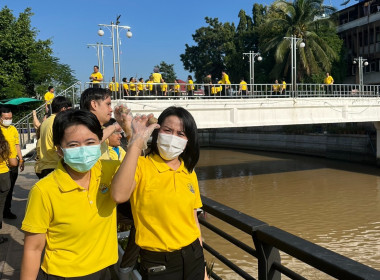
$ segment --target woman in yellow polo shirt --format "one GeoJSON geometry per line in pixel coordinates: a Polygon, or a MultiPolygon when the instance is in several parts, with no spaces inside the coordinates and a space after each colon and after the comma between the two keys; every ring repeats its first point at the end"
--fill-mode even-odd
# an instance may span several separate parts
{"type": "MultiPolygon", "coordinates": [[[[2,227],[2,223],[3,215],[2,215],[5,204],[6,198],[11,186],[10,176],[9,171],[9,166],[13,166],[11,167],[17,166],[18,162],[16,158],[17,154],[16,150],[14,145],[9,145],[8,141],[5,138],[0,128],[0,214],[0,231],[2,227]]],[[[8,240],[6,237],[0,237],[0,245],[8,240]]]]}
{"type": "Polygon", "coordinates": [[[107,267],[116,263],[118,258],[116,224],[116,205],[110,194],[110,186],[112,178],[120,162],[98,160],[101,154],[100,149],[100,144],[103,134],[101,126],[95,115],[87,111],[75,110],[68,110],[57,114],[53,126],[53,141],[61,158],[56,169],[33,186],[29,195],[25,216],[22,225],[22,229],[25,233],[24,250],[21,271],[21,279],[58,279],[75,277],[75,279],[111,279],[107,267]],[[45,252],[41,267],[40,266],[41,254],[45,248],[45,252]]]}
{"type": "Polygon", "coordinates": [[[132,122],[134,132],[124,159],[112,182],[112,195],[117,203],[122,203],[130,199],[136,230],[136,244],[140,246],[141,270],[142,279],[177,279],[200,280],[206,277],[200,228],[197,216],[197,208],[202,206],[196,174],[194,168],[198,161],[200,152],[196,123],[188,111],[180,107],[169,107],[163,111],[158,120],[158,124],[147,125],[149,116],[136,116],[132,122]],[[151,133],[156,128],[160,128],[153,132],[150,153],[145,157],[140,155],[151,133]]]}

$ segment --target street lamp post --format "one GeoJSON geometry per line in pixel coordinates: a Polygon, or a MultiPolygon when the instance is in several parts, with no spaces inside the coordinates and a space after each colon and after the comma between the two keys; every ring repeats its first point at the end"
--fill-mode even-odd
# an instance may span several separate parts
{"type": "Polygon", "coordinates": [[[102,43],[98,43],[94,44],[87,44],[88,47],[92,47],[96,48],[97,52],[98,65],[101,70],[101,72],[103,75],[103,77],[105,77],[104,60],[104,47],[112,47],[112,45],[105,45],[102,43]]]}
{"type": "Polygon", "coordinates": [[[133,37],[132,36],[132,32],[130,31],[131,27],[127,26],[123,26],[119,25],[119,21],[120,15],[116,18],[116,23],[112,22],[110,23],[112,24],[99,24],[97,25],[101,28],[97,31],[99,36],[103,36],[104,32],[101,27],[105,27],[111,32],[112,47],[113,57],[113,69],[115,80],[116,83],[117,81],[120,85],[121,79],[121,75],[120,54],[120,40],[119,33],[120,35],[119,29],[123,29],[127,30],[126,35],[129,38],[133,37]],[[116,37],[115,34],[115,29],[116,31],[116,37]],[[115,48],[115,44],[116,46],[116,51],[115,48]]]}
{"type": "Polygon", "coordinates": [[[296,59],[296,55],[297,43],[300,42],[299,45],[299,47],[303,48],[305,47],[305,43],[301,41],[303,40],[302,38],[298,38],[294,35],[290,36],[292,37],[284,37],[284,39],[287,39],[291,41],[291,63],[292,73],[291,71],[292,89],[294,93],[296,90],[297,77],[297,73],[296,66],[297,68],[296,59]]]}
{"type": "MultiPolygon", "coordinates": [[[[257,60],[260,61],[262,60],[261,54],[258,52],[256,53],[252,51],[248,52],[250,53],[244,53],[242,54],[245,55],[249,56],[250,72],[250,82],[252,86],[254,83],[254,69],[255,57],[257,57],[257,60]]],[[[244,56],[243,55],[243,57],[244,60],[244,56]]]]}
{"type": "Polygon", "coordinates": [[[357,57],[359,58],[354,58],[353,63],[354,64],[358,64],[359,74],[359,83],[360,87],[362,87],[364,83],[363,67],[368,65],[368,63],[367,59],[363,59],[362,57],[357,57]]]}

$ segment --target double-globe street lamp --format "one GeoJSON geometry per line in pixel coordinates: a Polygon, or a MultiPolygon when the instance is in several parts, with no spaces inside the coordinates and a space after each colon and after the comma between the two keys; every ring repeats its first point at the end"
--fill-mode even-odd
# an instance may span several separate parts
{"type": "Polygon", "coordinates": [[[112,47],[112,45],[105,45],[102,43],[98,43],[98,42],[95,44],[87,44],[87,47],[94,47],[97,51],[97,53],[98,65],[101,70],[101,73],[103,74],[103,78],[105,76],[104,61],[104,47],[112,47]]]}
{"type": "Polygon", "coordinates": [[[367,59],[363,59],[362,57],[357,57],[359,58],[355,58],[354,57],[353,64],[357,64],[359,69],[359,85],[362,87],[364,83],[363,67],[368,66],[368,62],[367,59]]]}
{"type": "Polygon", "coordinates": [[[250,84],[253,85],[254,83],[254,69],[255,57],[257,57],[257,60],[260,61],[262,60],[261,54],[258,52],[256,53],[252,51],[248,52],[250,53],[243,53],[243,60],[245,55],[249,56],[250,72],[250,84]]]}
{"type": "Polygon", "coordinates": [[[291,67],[292,71],[291,73],[292,87],[292,91],[294,92],[296,91],[297,75],[297,71],[296,69],[297,65],[296,61],[297,62],[296,56],[297,44],[297,42],[300,48],[304,48],[305,47],[305,43],[301,41],[303,40],[302,38],[298,38],[294,35],[290,36],[292,37],[285,37],[283,38],[291,41],[291,67]]]}
{"type": "Polygon", "coordinates": [[[97,25],[101,27],[98,31],[98,36],[103,36],[104,34],[104,30],[103,32],[102,27],[106,27],[111,33],[112,46],[113,58],[113,69],[115,80],[116,82],[120,83],[121,81],[121,76],[120,55],[120,40],[119,33],[120,35],[119,29],[123,29],[127,30],[126,35],[129,38],[133,37],[132,36],[132,32],[130,31],[131,27],[127,26],[123,26],[119,25],[119,21],[120,15],[116,18],[116,22],[117,23],[111,22],[111,24],[99,24],[97,25]],[[118,53],[115,53],[115,44],[116,46],[116,52],[118,53]],[[116,32],[116,37],[115,34],[115,30],[116,32]],[[116,69],[116,65],[117,63],[117,67],[116,69]]]}

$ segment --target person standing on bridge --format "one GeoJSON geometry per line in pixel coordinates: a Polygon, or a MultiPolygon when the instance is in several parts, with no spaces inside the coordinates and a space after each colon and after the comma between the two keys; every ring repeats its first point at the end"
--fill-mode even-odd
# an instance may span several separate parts
{"type": "Polygon", "coordinates": [[[194,85],[193,80],[191,75],[188,75],[187,82],[187,95],[190,96],[194,96],[194,85]]]}
{"type": "Polygon", "coordinates": [[[209,74],[203,79],[204,87],[204,95],[206,96],[210,96],[211,90],[212,78],[211,74],[209,74]]]}
{"type": "Polygon", "coordinates": [[[99,68],[96,64],[94,67],[94,71],[90,76],[89,78],[92,83],[92,87],[97,88],[101,87],[100,84],[103,80],[103,75],[99,72],[99,68]]]}
{"type": "Polygon", "coordinates": [[[223,72],[222,70],[222,80],[221,78],[222,89],[221,96],[228,96],[230,91],[230,86],[229,86],[231,83],[229,79],[229,77],[224,70],[223,72]]]}
{"type": "Polygon", "coordinates": [[[194,168],[198,161],[200,151],[197,128],[194,119],[188,111],[181,107],[172,106],[164,110],[158,118],[158,124],[152,124],[148,126],[148,116],[136,116],[132,121],[133,135],[123,162],[112,180],[111,194],[117,204],[130,200],[136,229],[136,244],[140,246],[141,267],[140,272],[144,280],[158,279],[175,280],[181,279],[190,280],[199,280],[208,279],[205,268],[201,234],[197,213],[197,209],[202,207],[197,177],[194,168]],[[146,156],[140,156],[153,130],[150,153],[146,156]]]}
{"type": "MultiPolygon", "coordinates": [[[[11,188],[11,179],[9,171],[9,167],[17,167],[18,163],[16,158],[17,154],[16,150],[14,145],[9,144],[1,130],[0,131],[0,213],[3,213],[4,207],[6,200],[8,194],[11,188]]],[[[0,237],[0,244],[8,241],[7,237],[0,237]]],[[[0,219],[0,231],[2,227],[2,221],[3,217],[1,214],[0,219]]]]}
{"type": "Polygon", "coordinates": [[[49,86],[47,91],[44,96],[45,104],[45,110],[48,115],[52,114],[51,113],[51,105],[52,101],[54,98],[55,97],[54,92],[55,90],[53,86],[49,86]]]}
{"type": "Polygon", "coordinates": [[[161,73],[159,73],[159,68],[157,67],[156,66],[153,70],[152,78],[153,86],[153,95],[151,92],[151,95],[160,96],[162,96],[161,85],[159,85],[163,82],[161,73]]]}
{"type": "Polygon", "coordinates": [[[20,143],[19,134],[16,128],[12,125],[12,118],[13,116],[11,110],[4,107],[0,109],[1,117],[0,127],[3,134],[10,146],[16,150],[18,161],[18,166],[10,166],[10,181],[11,179],[10,189],[6,198],[4,208],[0,214],[2,214],[4,218],[9,219],[17,219],[17,216],[11,212],[11,205],[13,192],[14,188],[18,175],[18,170],[19,168],[21,173],[24,169],[24,162],[23,157],[21,151],[20,143]]]}
{"type": "Polygon", "coordinates": [[[115,82],[115,77],[112,77],[112,82],[110,82],[108,87],[109,89],[112,93],[113,94],[115,95],[113,96],[117,96],[117,94],[119,91],[119,83],[117,82],[115,82]]]}
{"type": "Polygon", "coordinates": [[[63,96],[58,96],[54,98],[51,106],[52,110],[52,115],[42,122],[40,129],[39,152],[40,150],[39,156],[40,156],[39,160],[36,164],[39,170],[40,178],[42,178],[46,176],[54,170],[57,166],[59,159],[56,149],[53,142],[53,125],[55,118],[58,113],[66,110],[72,107],[72,104],[70,100],[63,96]]]}
{"type": "Polygon", "coordinates": [[[332,94],[332,85],[334,84],[334,80],[332,76],[327,72],[326,75],[325,80],[324,78],[325,90],[327,97],[330,94],[332,94]]]}

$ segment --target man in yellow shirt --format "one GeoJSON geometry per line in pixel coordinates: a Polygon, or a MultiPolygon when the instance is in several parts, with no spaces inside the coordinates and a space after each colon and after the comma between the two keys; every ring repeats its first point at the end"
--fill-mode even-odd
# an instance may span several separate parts
{"type": "Polygon", "coordinates": [[[72,107],[72,104],[70,100],[63,96],[57,96],[53,101],[51,105],[52,109],[52,115],[43,121],[40,127],[40,158],[38,162],[38,167],[42,178],[46,176],[54,170],[57,166],[59,159],[55,146],[53,142],[53,126],[54,120],[56,116],[59,112],[64,111],[72,107]]]}
{"type": "Polygon", "coordinates": [[[157,67],[156,66],[153,70],[154,73],[152,75],[152,81],[154,85],[153,86],[153,94],[157,96],[157,95],[160,96],[162,95],[161,86],[162,85],[158,85],[163,82],[162,77],[162,76],[159,72],[159,68],[157,67]]]}
{"type": "Polygon", "coordinates": [[[89,78],[92,83],[92,87],[97,88],[101,87],[100,84],[103,80],[103,76],[102,75],[99,71],[99,67],[95,65],[94,67],[94,71],[90,76],[89,78]]]}
{"type": "Polygon", "coordinates": [[[326,94],[332,93],[332,86],[334,82],[334,80],[332,76],[331,77],[329,73],[326,73],[326,76],[324,80],[326,94]]]}
{"type": "Polygon", "coordinates": [[[161,88],[162,94],[163,96],[167,96],[168,86],[164,79],[162,79],[162,84],[161,88]]]}
{"type": "Polygon", "coordinates": [[[280,87],[281,95],[284,97],[286,94],[286,89],[287,85],[285,79],[283,79],[282,82],[281,89],[280,87]]]}
{"type": "Polygon", "coordinates": [[[12,149],[15,149],[17,154],[18,160],[18,165],[13,167],[9,168],[11,183],[10,189],[7,195],[4,208],[2,213],[4,218],[9,219],[17,219],[17,216],[11,212],[11,207],[12,195],[13,191],[18,175],[18,166],[19,166],[21,173],[24,169],[24,162],[21,151],[21,148],[19,144],[19,134],[16,128],[12,124],[11,126],[13,114],[9,108],[1,108],[0,110],[1,114],[1,118],[0,127],[3,134],[5,138],[8,142],[12,149]]]}
{"type": "Polygon", "coordinates": [[[280,92],[280,87],[281,87],[277,79],[275,80],[275,84],[272,85],[272,92],[273,96],[278,97],[278,96],[280,92]]]}
{"type": "Polygon", "coordinates": [[[51,114],[51,110],[50,106],[53,99],[55,97],[54,92],[55,90],[53,86],[49,86],[47,91],[44,96],[45,106],[46,113],[49,115],[51,114]]]}
{"type": "Polygon", "coordinates": [[[148,81],[146,83],[146,88],[148,91],[148,95],[152,95],[154,94],[153,89],[153,78],[154,77],[150,76],[148,81]]]}
{"type": "Polygon", "coordinates": [[[116,95],[119,90],[119,83],[117,82],[115,82],[115,77],[112,77],[112,82],[108,84],[110,85],[108,87],[111,92],[116,95]]]}
{"type": "Polygon", "coordinates": [[[231,83],[229,79],[229,77],[224,70],[222,73],[221,85],[222,83],[222,90],[221,95],[224,96],[228,96],[229,94],[229,90],[230,86],[229,86],[231,83]]]}
{"type": "MultiPolygon", "coordinates": [[[[113,110],[111,106],[111,98],[110,91],[106,89],[98,88],[88,88],[81,94],[80,105],[80,109],[89,111],[95,115],[99,121],[102,126],[110,121],[112,114],[113,110]]],[[[115,132],[121,132],[121,127],[117,122],[107,127],[103,128],[103,137],[101,143],[101,155],[100,159],[110,159],[108,147],[106,140],[115,132]]],[[[128,140],[131,135],[131,131],[125,131],[128,140]]]]}
{"type": "Polygon", "coordinates": [[[247,84],[244,79],[245,78],[241,78],[240,86],[239,91],[241,94],[242,95],[246,96],[247,94],[247,84]]]}

